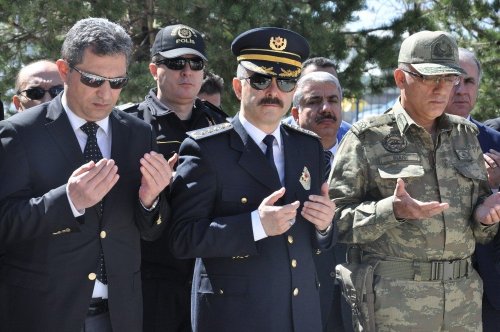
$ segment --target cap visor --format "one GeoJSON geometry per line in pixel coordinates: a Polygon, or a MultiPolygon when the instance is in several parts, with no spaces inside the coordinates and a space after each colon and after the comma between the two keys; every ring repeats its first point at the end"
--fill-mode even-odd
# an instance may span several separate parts
{"type": "Polygon", "coordinates": [[[200,52],[194,49],[188,48],[178,48],[171,50],[167,51],[159,52],[159,54],[166,58],[174,58],[185,55],[196,55],[202,58],[203,60],[208,61],[208,59],[200,52]]]}
{"type": "Polygon", "coordinates": [[[421,63],[417,64],[411,64],[414,69],[419,73],[423,75],[445,75],[449,74],[458,75],[465,74],[465,71],[461,68],[453,64],[447,64],[425,63],[421,63]]]}

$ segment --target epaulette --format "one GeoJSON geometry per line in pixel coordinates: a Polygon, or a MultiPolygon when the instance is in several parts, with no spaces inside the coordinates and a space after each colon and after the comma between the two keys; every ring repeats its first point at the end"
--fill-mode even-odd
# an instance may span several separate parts
{"type": "Polygon", "coordinates": [[[320,136],[319,136],[314,132],[300,127],[300,126],[294,124],[284,123],[286,122],[281,122],[282,125],[299,132],[312,136],[316,138],[320,139],[320,136]]]}
{"type": "Polygon", "coordinates": [[[459,129],[459,131],[461,126],[465,126],[466,130],[472,130],[472,131],[476,136],[479,132],[479,130],[475,124],[464,118],[460,116],[455,115],[446,113],[450,122],[456,124],[458,124],[459,129]]]}
{"type": "Polygon", "coordinates": [[[389,124],[395,122],[395,118],[394,114],[390,113],[391,114],[382,114],[377,116],[371,117],[361,120],[357,122],[352,125],[351,130],[357,135],[361,134],[361,133],[370,128],[377,127],[389,124]]]}
{"type": "Polygon", "coordinates": [[[227,131],[233,128],[232,124],[230,123],[223,123],[219,124],[200,129],[192,131],[187,132],[186,134],[192,138],[197,140],[208,137],[216,135],[227,131]]]}
{"type": "Polygon", "coordinates": [[[116,106],[117,109],[122,111],[129,112],[131,108],[135,110],[139,104],[138,103],[134,103],[131,102],[116,106]]]}

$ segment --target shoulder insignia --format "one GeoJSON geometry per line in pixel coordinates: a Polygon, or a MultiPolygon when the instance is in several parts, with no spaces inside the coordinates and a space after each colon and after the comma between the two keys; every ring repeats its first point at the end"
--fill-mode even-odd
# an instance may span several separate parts
{"type": "Polygon", "coordinates": [[[361,134],[361,133],[370,128],[377,127],[389,124],[394,122],[396,117],[392,114],[382,114],[380,115],[361,120],[357,122],[352,125],[351,130],[357,135],[361,134]]]}
{"type": "Polygon", "coordinates": [[[233,128],[232,124],[230,123],[223,123],[219,124],[200,129],[192,131],[187,132],[186,134],[192,138],[195,139],[200,139],[216,135],[227,131],[233,128]]]}
{"type": "Polygon", "coordinates": [[[281,122],[282,125],[286,127],[302,133],[312,136],[316,138],[320,139],[320,136],[315,133],[315,132],[302,128],[299,126],[295,124],[290,124],[285,122],[281,122]]]}
{"type": "Polygon", "coordinates": [[[471,130],[476,136],[479,132],[479,130],[475,124],[468,120],[460,116],[458,116],[446,113],[450,122],[454,124],[458,124],[458,129],[461,130],[462,128],[466,130],[471,130]]]}
{"type": "Polygon", "coordinates": [[[135,103],[130,102],[128,103],[116,106],[117,109],[122,111],[129,112],[131,108],[135,110],[138,105],[139,104],[135,103]]]}

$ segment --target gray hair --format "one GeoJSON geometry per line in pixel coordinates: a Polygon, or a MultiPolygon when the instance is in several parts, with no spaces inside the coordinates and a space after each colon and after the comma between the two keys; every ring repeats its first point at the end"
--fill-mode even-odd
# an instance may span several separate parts
{"type": "Polygon", "coordinates": [[[84,51],[88,48],[95,54],[100,56],[117,55],[122,54],[126,56],[128,66],[132,50],[132,41],[130,37],[121,26],[104,18],[86,18],[78,21],[67,33],[61,49],[62,58],[66,60],[71,66],[82,63],[84,51]]]}
{"type": "Polygon", "coordinates": [[[482,75],[482,69],[481,64],[474,53],[474,52],[464,48],[459,48],[459,59],[462,60],[472,60],[476,65],[478,69],[478,73],[479,81],[481,81],[482,75]]]}
{"type": "Polygon", "coordinates": [[[239,79],[247,78],[248,76],[248,71],[243,65],[239,64],[238,64],[237,68],[236,77],[239,79]]]}
{"type": "Polygon", "coordinates": [[[342,99],[342,88],[339,81],[336,77],[329,73],[320,71],[312,72],[307,74],[300,78],[297,84],[295,92],[293,96],[293,106],[300,109],[300,103],[303,99],[304,91],[303,93],[304,88],[308,82],[325,83],[330,83],[334,84],[337,88],[339,92],[341,101],[342,99]]]}

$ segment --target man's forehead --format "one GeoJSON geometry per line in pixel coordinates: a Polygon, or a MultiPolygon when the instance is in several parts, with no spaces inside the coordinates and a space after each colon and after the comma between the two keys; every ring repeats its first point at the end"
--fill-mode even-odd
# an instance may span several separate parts
{"type": "Polygon", "coordinates": [[[337,85],[332,82],[321,82],[309,81],[304,84],[303,91],[304,91],[304,95],[315,96],[315,95],[322,96],[325,92],[329,95],[339,95],[339,90],[337,86],[337,85]]]}

